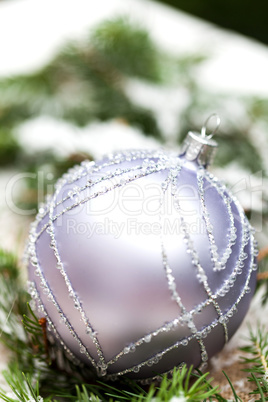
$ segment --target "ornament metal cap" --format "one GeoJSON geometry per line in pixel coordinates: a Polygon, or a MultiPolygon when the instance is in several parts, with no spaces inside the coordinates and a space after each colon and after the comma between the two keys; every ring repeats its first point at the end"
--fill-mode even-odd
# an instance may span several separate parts
{"type": "Polygon", "coordinates": [[[189,131],[183,143],[182,147],[182,151],[180,155],[184,157],[190,161],[197,161],[197,163],[205,167],[211,164],[217,150],[218,144],[212,137],[216,132],[220,124],[220,119],[217,114],[213,114],[208,117],[203,126],[200,133],[189,131]],[[207,125],[209,121],[212,117],[216,117],[216,126],[212,133],[208,135],[206,133],[207,129],[207,125]]]}

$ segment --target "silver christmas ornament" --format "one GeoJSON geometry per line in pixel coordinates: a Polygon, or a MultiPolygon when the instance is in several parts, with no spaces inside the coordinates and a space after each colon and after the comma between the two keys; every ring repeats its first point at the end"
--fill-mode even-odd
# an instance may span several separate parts
{"type": "Polygon", "coordinates": [[[211,356],[220,351],[237,329],[245,316],[255,288],[257,251],[252,229],[240,205],[226,187],[206,169],[218,144],[207,135],[205,126],[200,134],[188,132],[180,157],[161,151],[127,151],[113,154],[96,163],[86,161],[63,176],[56,185],[54,194],[40,210],[31,228],[27,250],[29,277],[29,290],[40,316],[47,319],[48,329],[70,358],[88,365],[100,376],[110,378],[125,375],[135,379],[147,380],[184,363],[195,367],[204,365],[211,356]]]}

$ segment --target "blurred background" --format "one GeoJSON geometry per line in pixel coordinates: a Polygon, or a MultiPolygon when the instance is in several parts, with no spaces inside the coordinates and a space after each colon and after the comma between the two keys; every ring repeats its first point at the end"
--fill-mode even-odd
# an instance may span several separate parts
{"type": "MultiPolygon", "coordinates": [[[[266,247],[268,243],[268,188],[267,184],[268,160],[268,53],[267,4],[258,0],[251,2],[243,0],[199,1],[100,0],[96,2],[80,0],[0,0],[0,248],[14,252],[21,256],[30,223],[37,211],[38,204],[44,202],[46,194],[52,192],[55,181],[70,167],[84,160],[98,158],[111,151],[129,148],[165,148],[179,151],[180,145],[188,130],[200,130],[208,116],[216,112],[221,117],[221,126],[217,136],[219,148],[212,171],[226,182],[241,202],[256,232],[260,247],[266,247]]],[[[266,270],[267,262],[263,259],[260,270],[266,270]]],[[[251,318],[258,320],[256,309],[251,318]]]]}

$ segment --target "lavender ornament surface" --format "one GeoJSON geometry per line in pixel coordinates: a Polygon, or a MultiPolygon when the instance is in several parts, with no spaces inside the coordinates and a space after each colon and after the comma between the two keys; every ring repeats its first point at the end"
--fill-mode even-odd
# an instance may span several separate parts
{"type": "Polygon", "coordinates": [[[180,157],[160,151],[131,151],[113,154],[96,163],[84,162],[64,175],[57,183],[53,197],[41,208],[31,228],[27,250],[30,292],[40,316],[47,319],[49,329],[70,358],[92,367],[98,375],[113,378],[124,375],[137,379],[150,379],[185,362],[196,367],[205,364],[209,358],[219,351],[238,328],[246,313],[255,288],[257,251],[252,229],[240,205],[221,182],[206,170],[207,153],[214,146],[213,141],[191,134],[180,157]]]}

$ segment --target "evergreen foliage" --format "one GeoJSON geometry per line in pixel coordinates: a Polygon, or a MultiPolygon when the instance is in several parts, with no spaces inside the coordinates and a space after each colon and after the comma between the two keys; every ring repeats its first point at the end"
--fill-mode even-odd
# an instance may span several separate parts
{"type": "Polygon", "coordinates": [[[256,388],[253,393],[257,397],[261,398],[255,400],[263,402],[268,400],[268,334],[266,329],[264,326],[260,326],[256,331],[250,330],[249,344],[241,349],[249,355],[249,357],[243,357],[243,362],[249,364],[250,368],[243,369],[249,373],[248,380],[255,383],[256,388]]]}

